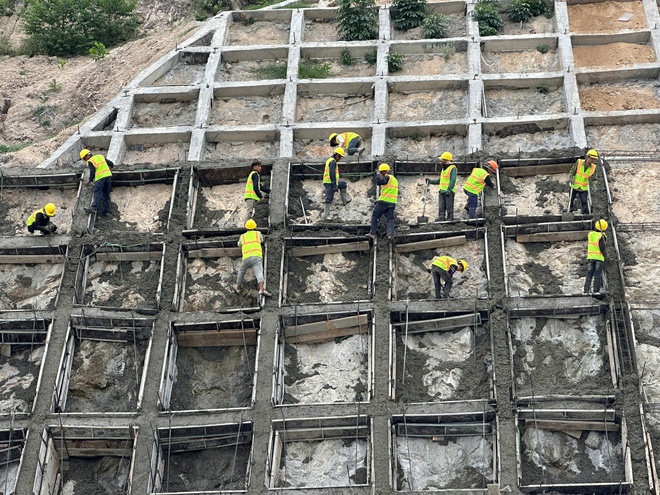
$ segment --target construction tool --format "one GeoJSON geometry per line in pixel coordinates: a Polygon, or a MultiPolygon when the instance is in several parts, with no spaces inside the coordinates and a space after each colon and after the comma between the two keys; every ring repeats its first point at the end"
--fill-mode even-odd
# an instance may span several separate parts
{"type": "Polygon", "coordinates": [[[429,186],[428,182],[425,182],[425,190],[423,202],[423,209],[422,216],[418,216],[417,219],[417,223],[420,224],[424,223],[428,223],[429,219],[425,215],[426,206],[429,188],[429,186]]]}

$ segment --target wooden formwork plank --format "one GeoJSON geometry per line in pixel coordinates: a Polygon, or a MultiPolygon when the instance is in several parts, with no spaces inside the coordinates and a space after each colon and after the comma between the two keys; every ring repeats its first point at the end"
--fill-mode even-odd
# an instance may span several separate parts
{"type": "Polygon", "coordinates": [[[65,263],[65,258],[63,255],[47,254],[43,254],[39,255],[0,255],[0,264],[61,264],[65,263]]]}
{"type": "Polygon", "coordinates": [[[256,330],[252,329],[238,330],[228,330],[216,331],[218,330],[181,332],[177,333],[177,344],[181,347],[202,347],[217,346],[256,345],[256,330]]]}
{"type": "Polygon", "coordinates": [[[599,421],[580,421],[548,420],[543,420],[525,419],[525,426],[535,427],[541,429],[555,431],[571,430],[574,431],[578,430],[597,431],[619,431],[620,426],[618,424],[614,423],[599,421]]]}
{"type": "Polygon", "coordinates": [[[53,442],[52,438],[48,438],[45,462],[44,461],[42,481],[39,495],[50,495],[55,493],[55,489],[60,459],[53,442]]]}
{"type": "Polygon", "coordinates": [[[531,242],[547,242],[570,241],[577,241],[586,240],[588,232],[586,230],[582,231],[551,232],[533,233],[535,234],[521,234],[516,236],[516,242],[522,243],[531,242]]]}
{"type": "Polygon", "coordinates": [[[520,177],[533,176],[539,174],[549,174],[568,173],[574,164],[570,163],[565,163],[563,164],[554,164],[530,166],[512,167],[503,166],[500,171],[509,177],[520,177]]]}
{"type": "Polygon", "coordinates": [[[294,335],[285,338],[285,343],[291,343],[306,344],[327,342],[339,337],[349,336],[361,334],[365,334],[369,331],[367,326],[363,326],[359,327],[354,327],[335,329],[300,335],[294,335]]]}
{"type": "Polygon", "coordinates": [[[412,252],[420,250],[430,249],[461,245],[466,243],[467,239],[465,235],[450,237],[401,244],[396,245],[396,253],[403,253],[412,252]]]}
{"type": "Polygon", "coordinates": [[[242,255],[242,248],[238,247],[226,247],[222,248],[204,248],[193,250],[188,251],[188,258],[232,257],[238,257],[242,255]]]}
{"type": "Polygon", "coordinates": [[[352,251],[369,251],[370,248],[369,241],[358,241],[356,242],[340,243],[316,246],[303,246],[291,248],[291,255],[295,257],[301,257],[322,254],[328,254],[352,251]]]}
{"type": "MultiPolygon", "coordinates": [[[[476,312],[476,319],[474,314],[460,315],[442,318],[419,321],[408,321],[408,333],[410,334],[421,333],[431,331],[452,330],[456,328],[462,328],[468,326],[481,325],[481,315],[476,312]]],[[[394,324],[397,327],[405,328],[406,322],[394,324]]]]}
{"type": "Polygon", "coordinates": [[[159,261],[162,257],[162,251],[150,251],[148,252],[97,252],[95,255],[97,261],[159,261]]]}
{"type": "Polygon", "coordinates": [[[366,326],[368,322],[368,314],[362,314],[353,316],[303,324],[292,326],[284,326],[284,335],[285,337],[299,336],[319,332],[336,329],[348,328],[358,326],[366,326]]]}

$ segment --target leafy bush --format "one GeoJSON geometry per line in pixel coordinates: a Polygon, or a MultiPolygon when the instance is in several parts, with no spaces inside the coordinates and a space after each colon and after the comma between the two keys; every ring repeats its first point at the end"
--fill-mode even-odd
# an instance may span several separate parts
{"type": "Polygon", "coordinates": [[[353,65],[357,62],[356,61],[354,57],[353,58],[348,48],[343,48],[340,54],[340,63],[343,65],[353,65]]]}
{"type": "Polygon", "coordinates": [[[529,0],[512,0],[507,10],[507,14],[509,18],[512,22],[521,23],[527,22],[532,19],[533,16],[530,7],[529,0]]]}
{"type": "Polygon", "coordinates": [[[443,60],[447,61],[454,55],[456,51],[454,43],[444,43],[442,49],[443,60]]]}
{"type": "Polygon", "coordinates": [[[13,47],[7,36],[0,36],[0,56],[7,55],[12,56],[16,54],[16,50],[13,47]]]}
{"type": "Polygon", "coordinates": [[[377,49],[373,49],[373,50],[366,52],[364,56],[365,61],[370,65],[373,65],[377,63],[377,49]]]}
{"type": "Polygon", "coordinates": [[[231,10],[232,8],[230,0],[193,0],[192,4],[195,12],[195,17],[197,21],[203,21],[215,15],[219,12],[225,10],[231,10]]]}
{"type": "Polygon", "coordinates": [[[549,92],[549,88],[547,85],[543,84],[540,85],[536,87],[536,88],[538,92],[542,94],[546,94],[549,92]]]}
{"type": "Polygon", "coordinates": [[[93,46],[89,50],[91,57],[96,61],[103,59],[109,52],[103,43],[94,42],[93,46]]]}
{"type": "Polygon", "coordinates": [[[10,16],[15,13],[15,9],[17,1],[15,0],[0,0],[0,15],[5,16],[10,16]]]}
{"type": "Polygon", "coordinates": [[[390,73],[394,73],[402,70],[404,59],[403,55],[396,52],[391,52],[387,54],[388,72],[390,73]]]}
{"type": "Polygon", "coordinates": [[[551,48],[547,45],[538,45],[536,49],[542,54],[547,54],[550,49],[551,48]]]}
{"type": "Polygon", "coordinates": [[[528,0],[529,6],[532,16],[537,16],[548,13],[548,6],[544,0],[528,0]]]}
{"type": "Polygon", "coordinates": [[[449,22],[443,13],[436,14],[432,14],[426,17],[422,22],[422,34],[425,39],[437,39],[446,37],[449,29],[449,22]]]}
{"type": "Polygon", "coordinates": [[[377,39],[378,35],[378,9],[374,0],[338,0],[339,7],[337,13],[338,24],[337,28],[339,39],[347,41],[357,41],[377,39]]]}
{"type": "Polygon", "coordinates": [[[272,63],[260,66],[259,66],[250,70],[255,76],[261,79],[285,79],[287,74],[287,64],[282,64],[272,63]]]}
{"type": "Polygon", "coordinates": [[[10,153],[18,151],[30,145],[30,143],[23,144],[17,145],[5,145],[0,143],[0,153],[10,153]]]}
{"type": "Polygon", "coordinates": [[[134,11],[138,0],[30,0],[22,13],[23,27],[30,40],[32,50],[50,55],[77,54],[85,53],[97,42],[110,46],[128,40],[136,31],[140,21],[134,11]]]}
{"type": "Polygon", "coordinates": [[[426,17],[426,0],[393,0],[390,9],[391,13],[392,23],[396,29],[406,31],[418,27],[426,17]]]}
{"type": "Polygon", "coordinates": [[[481,36],[491,36],[496,35],[503,25],[503,21],[501,15],[498,10],[499,6],[499,3],[492,0],[479,0],[472,13],[472,17],[479,23],[479,31],[481,36]]]}
{"type": "Polygon", "coordinates": [[[300,63],[298,70],[298,77],[301,79],[308,79],[325,78],[330,76],[330,68],[331,68],[329,63],[318,63],[311,61],[307,60],[300,63]]]}

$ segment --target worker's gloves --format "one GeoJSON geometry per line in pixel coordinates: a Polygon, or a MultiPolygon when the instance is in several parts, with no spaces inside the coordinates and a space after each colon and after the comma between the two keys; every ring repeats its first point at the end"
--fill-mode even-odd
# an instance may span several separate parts
{"type": "Polygon", "coordinates": [[[47,230],[51,233],[55,233],[57,230],[57,226],[52,223],[49,223],[47,226],[47,230]]]}
{"type": "Polygon", "coordinates": [[[431,274],[432,270],[431,268],[427,268],[426,270],[429,274],[430,272],[431,274]]]}

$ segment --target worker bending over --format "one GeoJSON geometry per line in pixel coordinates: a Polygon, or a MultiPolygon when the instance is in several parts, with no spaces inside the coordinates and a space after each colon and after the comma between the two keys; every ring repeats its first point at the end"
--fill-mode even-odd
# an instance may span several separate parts
{"type": "Polygon", "coordinates": [[[325,190],[325,196],[323,220],[329,220],[330,216],[330,206],[334,198],[335,192],[340,192],[341,200],[343,205],[347,205],[351,200],[346,191],[347,183],[340,179],[338,163],[345,154],[343,148],[336,148],[332,156],[326,160],[323,178],[323,183],[325,190]]]}
{"type": "Polygon", "coordinates": [[[255,203],[262,201],[271,191],[269,187],[261,184],[260,174],[262,169],[261,161],[256,160],[251,163],[251,171],[247,179],[246,185],[244,193],[244,198],[246,206],[246,211],[243,223],[246,223],[249,219],[253,217],[255,208],[255,203]]]}
{"type": "Polygon", "coordinates": [[[456,260],[448,256],[441,256],[433,258],[430,271],[431,271],[435,288],[435,300],[449,298],[453,282],[452,278],[456,271],[463,272],[467,269],[467,262],[464,260],[456,260]]]}
{"type": "Polygon", "coordinates": [[[468,178],[464,187],[464,191],[468,197],[468,202],[466,208],[468,211],[470,219],[476,219],[476,210],[479,198],[486,185],[491,188],[495,188],[495,185],[490,174],[496,175],[498,167],[497,163],[493,159],[484,164],[482,169],[478,167],[473,169],[471,174],[468,178]]]}
{"type": "Polygon", "coordinates": [[[603,232],[608,228],[608,224],[603,218],[595,223],[595,231],[589,231],[588,238],[587,260],[588,266],[583,293],[587,294],[591,292],[591,285],[593,277],[593,293],[599,293],[601,288],[603,266],[605,258],[605,246],[606,236],[603,232]]]}
{"type": "Polygon", "coordinates": [[[439,184],[439,189],[438,216],[436,221],[454,220],[454,199],[456,188],[457,169],[453,162],[453,155],[447,151],[442,153],[439,157],[442,166],[442,170],[439,179],[435,180],[428,180],[428,184],[439,184]]]}
{"type": "Polygon", "coordinates": [[[330,145],[333,147],[341,147],[351,156],[357,153],[359,157],[364,152],[365,148],[361,146],[362,142],[362,138],[357,133],[351,132],[346,132],[342,133],[332,133],[329,138],[330,145]]]}
{"type": "Polygon", "coordinates": [[[569,212],[574,211],[574,204],[576,197],[580,199],[581,214],[589,214],[590,210],[588,202],[589,181],[596,170],[596,161],[599,156],[596,150],[592,149],[587,152],[585,159],[578,159],[569,172],[569,182],[571,189],[569,199],[569,212]]]}
{"type": "Polygon", "coordinates": [[[112,174],[111,170],[114,166],[113,162],[107,159],[101,154],[94,155],[87,149],[83,149],[80,153],[80,158],[88,165],[89,171],[89,184],[93,184],[93,199],[91,207],[85,208],[85,212],[97,212],[102,216],[108,215],[110,205],[110,196],[112,181],[112,174]]]}
{"type": "Polygon", "coordinates": [[[56,232],[57,228],[58,227],[51,222],[51,217],[54,217],[56,213],[56,206],[52,203],[48,203],[42,208],[32,213],[27,219],[26,224],[28,232],[33,233],[36,231],[41,231],[43,235],[49,235],[56,232]]]}
{"type": "Polygon", "coordinates": [[[391,173],[390,165],[384,163],[379,166],[379,172],[374,178],[375,185],[380,186],[380,193],[372,214],[371,221],[370,232],[368,235],[375,240],[377,233],[378,221],[384,214],[386,218],[387,234],[389,240],[393,240],[395,228],[394,211],[398,197],[398,181],[391,173]]]}
{"type": "Polygon", "coordinates": [[[259,289],[259,295],[264,296],[272,296],[264,289],[263,255],[262,244],[264,241],[261,233],[255,230],[257,225],[253,219],[249,219],[245,224],[246,232],[239,237],[238,245],[242,250],[242,262],[238,273],[235,291],[240,294],[243,288],[242,286],[245,274],[248,269],[252,269],[257,280],[259,289]]]}

